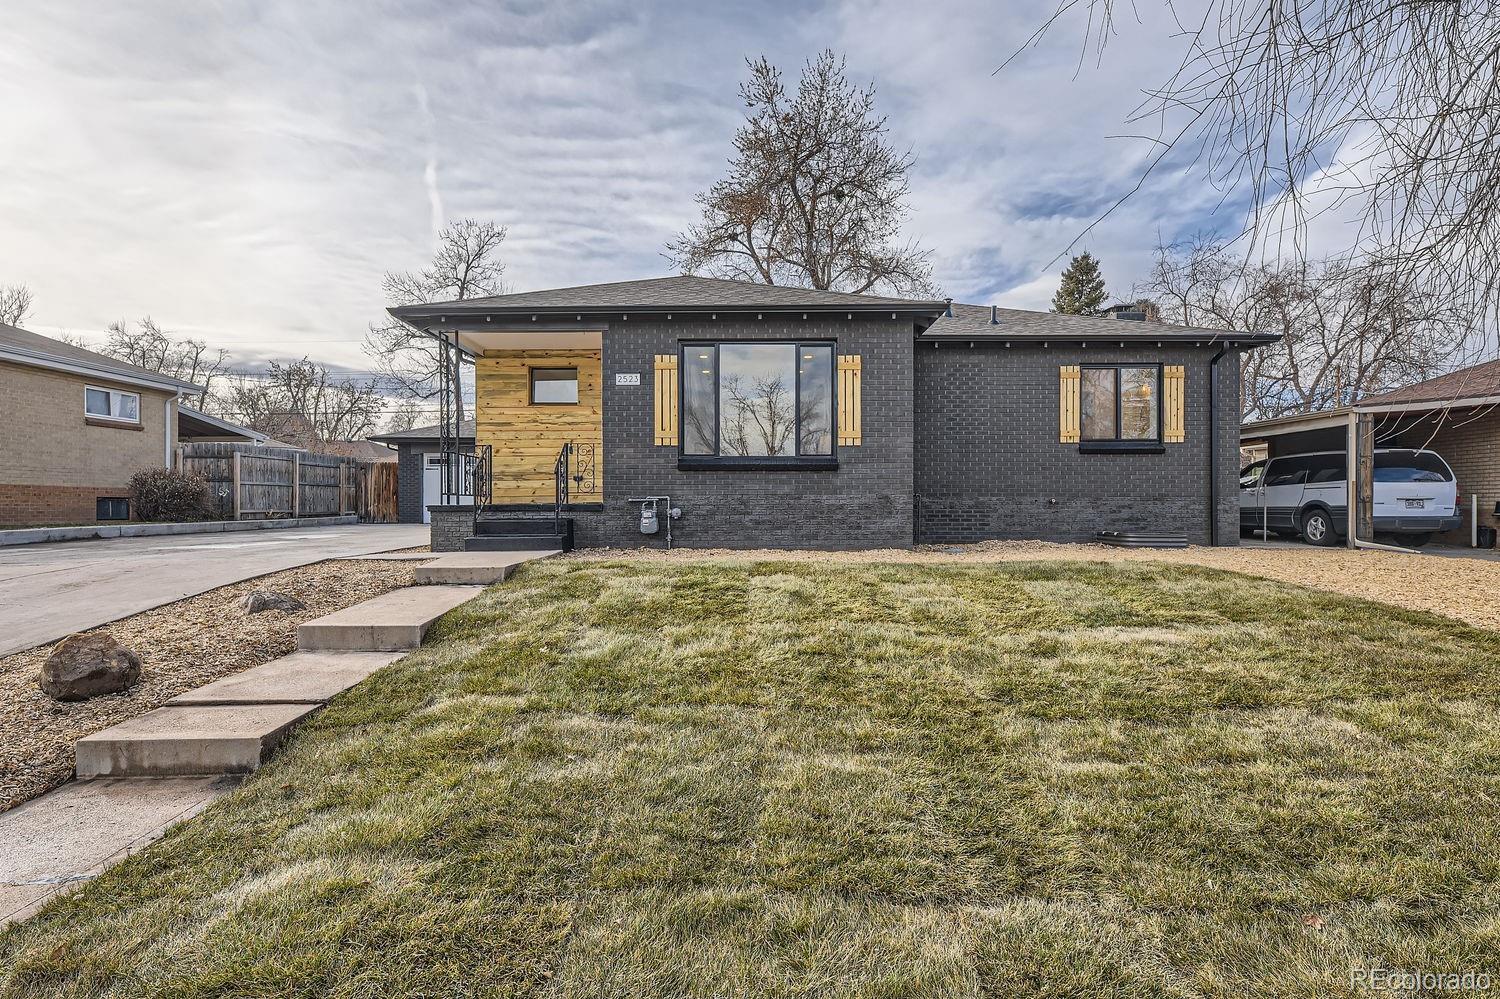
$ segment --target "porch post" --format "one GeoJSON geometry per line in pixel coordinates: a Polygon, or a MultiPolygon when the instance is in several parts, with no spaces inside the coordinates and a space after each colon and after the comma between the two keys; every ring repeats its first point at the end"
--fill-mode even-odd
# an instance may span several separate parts
{"type": "Polygon", "coordinates": [[[1356,536],[1358,493],[1358,464],[1357,460],[1358,448],[1357,436],[1358,426],[1358,414],[1351,409],[1348,415],[1346,431],[1346,546],[1352,550],[1357,547],[1356,536]]]}

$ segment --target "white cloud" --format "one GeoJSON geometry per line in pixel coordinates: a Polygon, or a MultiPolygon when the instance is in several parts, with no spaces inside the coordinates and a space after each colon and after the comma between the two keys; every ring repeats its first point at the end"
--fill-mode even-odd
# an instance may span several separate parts
{"type": "MultiPolygon", "coordinates": [[[[1045,306],[1066,244],[1134,181],[1149,146],[1105,138],[1175,54],[1160,51],[1163,24],[1125,25],[1100,66],[1073,74],[1078,40],[1064,29],[997,76],[991,73],[1051,8],[1037,0],[1015,5],[946,0],[917,7],[894,0],[789,7],[587,0],[567,5],[514,2],[309,4],[276,0],[246,6],[62,1],[14,7],[0,51],[0,220],[0,283],[26,282],[36,292],[38,329],[102,330],[110,320],[150,314],[168,327],[225,345],[245,359],[310,354],[341,365],[364,366],[358,346],[366,323],[381,310],[381,273],[422,265],[442,220],[473,215],[509,224],[507,284],[516,289],[664,274],[663,243],[695,217],[693,197],[720,173],[742,110],[735,94],[747,57],[765,53],[794,77],[799,64],[825,45],[848,53],[853,77],[876,80],[894,139],[916,149],[910,232],[934,250],[944,291],[959,299],[1045,306]]],[[[1211,223],[1215,191],[1167,173],[1087,239],[1114,291],[1127,292],[1156,242],[1211,223]]]]}

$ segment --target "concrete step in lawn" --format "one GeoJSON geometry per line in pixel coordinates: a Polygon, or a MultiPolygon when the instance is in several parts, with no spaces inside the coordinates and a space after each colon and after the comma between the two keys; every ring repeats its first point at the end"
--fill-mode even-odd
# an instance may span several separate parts
{"type": "Polygon", "coordinates": [[[413,570],[415,582],[419,584],[464,584],[487,585],[503,582],[521,565],[532,560],[544,558],[561,553],[560,549],[547,550],[486,552],[482,551],[468,551],[445,554],[413,570]]]}
{"type": "Polygon", "coordinates": [[[178,695],[167,702],[168,706],[233,706],[263,704],[323,704],[336,695],[352,687],[401,657],[401,652],[297,652],[237,674],[222,678],[198,689],[178,695]]]}
{"type": "Polygon", "coordinates": [[[160,838],[170,826],[192,816],[239,784],[234,776],[176,778],[146,781],[102,779],[72,782],[0,815],[0,927],[26,918],[53,896],[87,882],[115,863],[160,838]]]}
{"type": "Polygon", "coordinates": [[[298,626],[298,647],[304,651],[404,651],[417,648],[429,627],[445,613],[482,592],[482,586],[440,586],[428,585],[396,590],[298,626]]]}
{"type": "Polygon", "coordinates": [[[231,705],[165,706],[79,740],[76,746],[76,770],[78,777],[158,777],[248,773],[258,768],[299,722],[320,708],[318,704],[231,705]]]}

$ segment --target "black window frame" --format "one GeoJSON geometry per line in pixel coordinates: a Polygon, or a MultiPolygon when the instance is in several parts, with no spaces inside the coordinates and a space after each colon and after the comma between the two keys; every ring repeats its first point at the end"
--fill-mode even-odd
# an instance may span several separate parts
{"type": "Polygon", "coordinates": [[[581,385],[578,366],[556,365],[528,365],[528,404],[534,406],[575,406],[581,404],[581,385]],[[574,376],[575,392],[576,398],[571,402],[555,402],[539,401],[535,398],[536,371],[572,371],[574,376]]]}
{"type": "Polygon", "coordinates": [[[771,337],[765,338],[700,339],[679,341],[677,346],[678,374],[677,394],[678,406],[677,462],[680,470],[830,470],[838,468],[838,394],[839,386],[837,341],[832,339],[771,337]],[[805,347],[825,348],[829,351],[830,371],[830,452],[826,455],[802,455],[801,410],[802,375],[798,361],[793,403],[798,422],[793,434],[794,454],[790,456],[745,456],[721,454],[720,400],[721,396],[719,346],[777,345],[794,347],[794,357],[805,347]],[[690,454],[686,452],[687,351],[712,347],[714,454],[690,454]]]}
{"type": "Polygon", "coordinates": [[[1165,453],[1163,433],[1165,415],[1163,398],[1164,362],[1117,362],[1080,363],[1079,404],[1079,450],[1083,453],[1165,453]],[[1120,371],[1124,368],[1152,368],[1156,374],[1156,436],[1152,438],[1123,438],[1119,436],[1122,424],[1122,402],[1120,388],[1120,371]],[[1083,404],[1084,380],[1082,372],[1089,370],[1113,370],[1115,377],[1115,436],[1110,438],[1091,438],[1084,435],[1085,426],[1083,404]]]}
{"type": "Polygon", "coordinates": [[[130,501],[128,497],[110,497],[96,496],[96,522],[114,522],[130,520],[130,501]]]}

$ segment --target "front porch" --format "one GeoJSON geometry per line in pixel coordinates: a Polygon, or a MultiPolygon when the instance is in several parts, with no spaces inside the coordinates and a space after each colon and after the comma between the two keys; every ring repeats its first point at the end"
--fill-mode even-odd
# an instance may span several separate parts
{"type": "Polygon", "coordinates": [[[603,382],[602,331],[521,331],[488,329],[435,331],[442,357],[442,485],[439,505],[431,507],[433,549],[483,551],[573,548],[575,515],[603,509],[603,382]],[[460,435],[468,407],[475,425],[471,444],[460,435]],[[465,371],[472,368],[472,397],[467,390],[465,371]]]}

